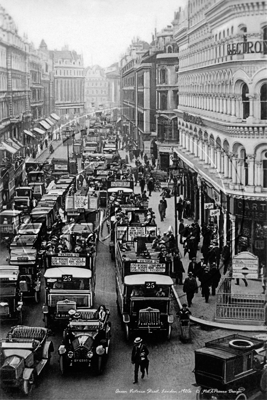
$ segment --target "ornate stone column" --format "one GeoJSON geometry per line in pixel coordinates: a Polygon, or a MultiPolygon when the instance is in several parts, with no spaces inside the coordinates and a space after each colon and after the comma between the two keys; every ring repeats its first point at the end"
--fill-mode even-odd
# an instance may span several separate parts
{"type": "Polygon", "coordinates": [[[232,159],[232,182],[233,184],[237,184],[237,172],[238,174],[237,167],[237,161],[238,163],[237,155],[233,154],[232,159]]]}
{"type": "Polygon", "coordinates": [[[224,176],[225,178],[229,178],[229,157],[227,153],[225,151],[224,154],[224,176]]]}
{"type": "Polygon", "coordinates": [[[249,187],[254,188],[255,182],[255,176],[254,167],[255,155],[253,154],[251,155],[247,155],[247,161],[246,159],[248,166],[248,186],[251,186],[249,187]]]}
{"type": "Polygon", "coordinates": [[[230,214],[229,217],[230,217],[231,227],[231,258],[233,258],[235,254],[235,247],[236,239],[235,235],[236,225],[236,218],[235,216],[230,214]]]}
{"type": "Polygon", "coordinates": [[[256,189],[255,187],[256,192],[261,192],[262,184],[262,161],[256,161],[255,164],[255,170],[256,168],[255,175],[255,183],[256,189]]]}

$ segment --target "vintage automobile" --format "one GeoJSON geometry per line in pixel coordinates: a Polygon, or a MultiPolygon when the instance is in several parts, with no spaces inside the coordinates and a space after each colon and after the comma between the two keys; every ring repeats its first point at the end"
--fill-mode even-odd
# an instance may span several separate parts
{"type": "Polygon", "coordinates": [[[1,320],[18,320],[19,323],[22,323],[22,317],[23,319],[22,311],[23,307],[22,294],[20,290],[19,279],[19,266],[1,265],[0,268],[0,316],[1,320]]]}
{"type": "Polygon", "coordinates": [[[69,320],[69,310],[79,308],[90,308],[93,306],[94,296],[94,284],[92,280],[92,271],[86,268],[86,261],[84,257],[77,257],[72,256],[68,257],[60,257],[60,255],[55,255],[51,260],[52,267],[47,269],[44,275],[45,281],[45,303],[43,306],[43,310],[45,326],[48,327],[57,322],[62,322],[64,323],[69,320]]]}
{"type": "MultiPolygon", "coordinates": [[[[22,240],[20,242],[20,246],[10,246],[9,264],[19,266],[19,287],[22,294],[23,294],[23,298],[29,297],[33,297],[38,304],[40,300],[41,284],[41,275],[42,259],[39,255],[37,250],[35,247],[31,247],[23,246],[26,242],[22,240]]],[[[23,235],[22,238],[33,237],[29,235],[23,235]]]]}
{"type": "Polygon", "coordinates": [[[15,196],[13,199],[14,209],[17,210],[22,211],[23,215],[29,215],[33,207],[32,202],[29,197],[15,196]]]}
{"type": "Polygon", "coordinates": [[[5,210],[0,213],[0,232],[1,242],[3,242],[6,244],[10,244],[13,238],[17,233],[17,232],[22,220],[22,212],[17,210],[12,210],[8,209],[10,210],[5,210]]]}
{"type": "MultiPolygon", "coordinates": [[[[99,320],[96,309],[77,309],[72,319],[63,333],[63,340],[58,350],[61,373],[63,375],[71,368],[78,368],[76,366],[89,367],[98,373],[102,373],[109,351],[111,332],[111,325],[109,321],[109,310],[106,310],[106,315],[104,321],[99,320]]],[[[70,309],[70,316],[72,314],[70,309]]]]}
{"type": "Polygon", "coordinates": [[[194,369],[196,384],[200,387],[197,391],[197,400],[219,399],[224,400],[230,399],[237,400],[246,400],[260,392],[260,388],[266,395],[267,389],[266,384],[267,380],[266,357],[267,345],[266,341],[254,337],[250,337],[238,334],[231,335],[206,342],[204,347],[195,351],[195,369],[194,369]]]}
{"type": "Polygon", "coordinates": [[[12,327],[6,338],[2,340],[0,346],[1,356],[0,378],[2,386],[6,388],[20,388],[26,396],[30,393],[35,380],[49,363],[51,357],[51,353],[54,349],[52,341],[48,340],[48,330],[42,327],[31,327],[19,325],[18,326],[12,327]]]}

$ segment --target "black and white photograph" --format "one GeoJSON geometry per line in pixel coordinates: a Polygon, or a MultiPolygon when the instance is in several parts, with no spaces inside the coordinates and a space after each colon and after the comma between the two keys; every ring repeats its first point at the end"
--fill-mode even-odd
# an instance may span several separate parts
{"type": "Polygon", "coordinates": [[[0,0],[0,400],[265,400],[267,396],[267,1],[244,0],[0,0]]]}

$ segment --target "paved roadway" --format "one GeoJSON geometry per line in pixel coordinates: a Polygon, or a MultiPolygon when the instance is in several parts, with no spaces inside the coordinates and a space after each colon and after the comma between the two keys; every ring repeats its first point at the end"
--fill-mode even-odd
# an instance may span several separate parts
{"type": "MultiPolygon", "coordinates": [[[[150,337],[145,338],[150,351],[150,362],[149,375],[137,385],[132,385],[133,375],[133,370],[130,362],[132,343],[126,343],[122,327],[121,319],[117,311],[116,301],[114,264],[109,257],[108,239],[101,240],[98,246],[96,291],[95,306],[103,303],[110,309],[111,315],[110,319],[112,324],[112,338],[110,355],[105,370],[101,376],[95,376],[89,370],[79,371],[74,371],[66,377],[61,376],[58,359],[57,349],[61,341],[62,333],[58,328],[51,337],[55,348],[51,362],[50,369],[46,371],[39,377],[38,381],[28,399],[53,400],[123,399],[136,400],[149,398],[157,400],[167,400],[171,399],[186,400],[195,399],[197,389],[194,385],[194,350],[204,345],[205,341],[225,335],[227,332],[220,330],[202,330],[199,326],[192,327],[192,343],[183,344],[179,339],[179,333],[176,318],[175,320],[172,339],[168,341],[162,338],[150,337]]],[[[25,301],[24,324],[32,326],[43,326],[41,307],[44,299],[44,292],[42,292],[40,305],[33,304],[30,300],[25,301]]],[[[23,399],[25,398],[19,391],[9,392],[0,391],[0,399],[23,399]]],[[[61,146],[54,152],[53,157],[63,157],[66,153],[66,147],[61,146]]],[[[5,336],[12,323],[6,323],[1,326],[1,338],[5,336]]],[[[1,249],[0,263],[6,263],[7,250],[1,249]]],[[[175,315],[176,305],[173,300],[172,310],[175,315]]],[[[107,234],[104,226],[102,238],[106,238],[107,234]]]]}

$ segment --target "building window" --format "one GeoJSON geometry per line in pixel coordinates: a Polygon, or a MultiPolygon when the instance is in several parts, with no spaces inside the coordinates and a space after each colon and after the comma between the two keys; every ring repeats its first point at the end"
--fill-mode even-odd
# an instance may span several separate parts
{"type": "Polygon", "coordinates": [[[160,96],[160,109],[163,110],[167,110],[167,94],[163,93],[161,93],[160,96]]]}
{"type": "Polygon", "coordinates": [[[168,75],[167,70],[166,68],[162,68],[160,71],[160,84],[164,84],[167,83],[168,75]]]}
{"type": "Polygon", "coordinates": [[[249,116],[250,107],[249,98],[247,96],[249,92],[247,84],[243,84],[242,91],[242,95],[243,113],[243,119],[247,119],[249,116]]]}
{"type": "Polygon", "coordinates": [[[266,54],[267,54],[267,27],[264,27],[263,30],[263,42],[264,40],[263,47],[263,53],[266,54]]]}
{"type": "Polygon", "coordinates": [[[263,188],[267,188],[267,159],[265,160],[263,160],[263,188]]]}
{"type": "Polygon", "coordinates": [[[260,93],[261,113],[261,120],[267,120],[267,83],[266,83],[262,85],[260,93]]]}

